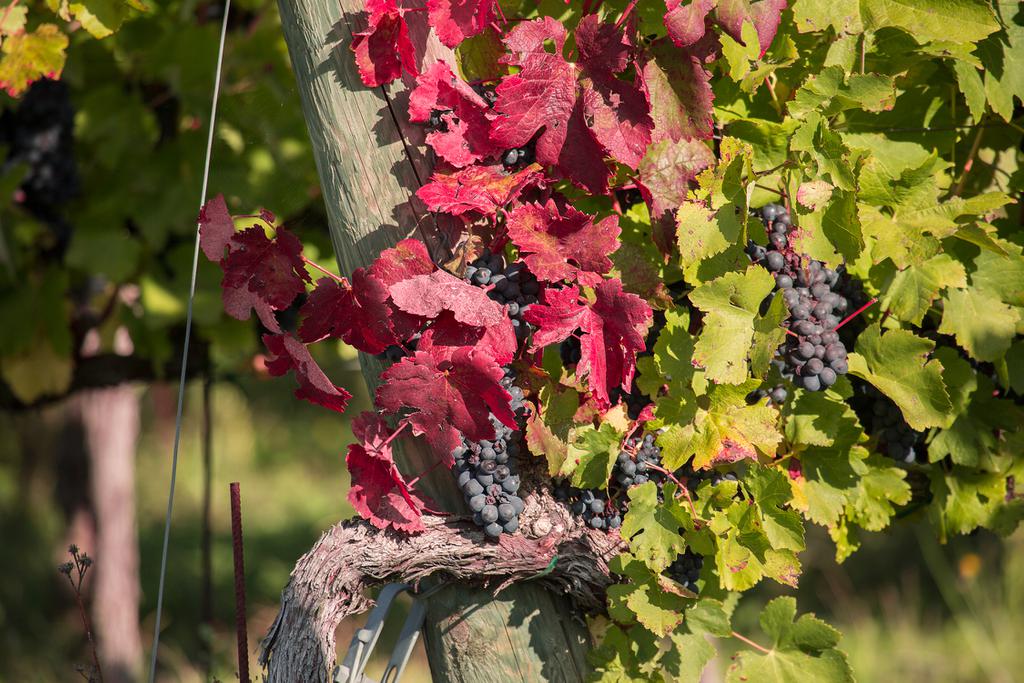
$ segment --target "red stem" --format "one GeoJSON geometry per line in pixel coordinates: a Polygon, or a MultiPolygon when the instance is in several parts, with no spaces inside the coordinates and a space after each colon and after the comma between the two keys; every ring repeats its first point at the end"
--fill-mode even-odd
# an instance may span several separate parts
{"type": "MultiPolygon", "coordinates": [[[[500,18],[504,27],[508,25],[508,20],[501,6],[500,0],[494,0],[494,5],[500,18]]],[[[500,33],[502,31],[497,31],[500,33]]]]}
{"type": "Polygon", "coordinates": [[[872,299],[842,320],[832,331],[836,331],[842,327],[872,305],[877,302],[877,298],[872,298],[872,299]]]}
{"type": "Polygon", "coordinates": [[[782,329],[783,329],[785,333],[794,337],[799,338],[799,335],[798,335],[787,328],[783,327],[782,329]]]}
{"type": "Polygon", "coordinates": [[[760,645],[745,637],[735,631],[732,631],[731,635],[741,641],[765,654],[769,654],[772,652],[770,650],[760,645]]]}
{"type": "Polygon", "coordinates": [[[246,609],[246,597],[243,540],[240,493],[240,486],[238,482],[232,482],[229,486],[230,492],[234,569],[234,580],[236,612],[237,653],[239,671],[238,675],[240,683],[250,683],[247,636],[246,609]]]}
{"type": "Polygon", "coordinates": [[[387,447],[410,423],[406,421],[402,421],[396,429],[385,440],[381,446],[381,448],[387,447]]]}
{"type": "Polygon", "coordinates": [[[407,483],[409,488],[414,488],[416,485],[423,477],[428,475],[432,472],[439,466],[442,464],[442,460],[437,460],[434,464],[430,466],[427,470],[421,473],[407,483]]]}
{"type": "Polygon", "coordinates": [[[619,29],[623,24],[632,12],[637,4],[639,0],[631,0],[616,23],[614,28],[619,29]]]}
{"type": "Polygon", "coordinates": [[[335,274],[303,255],[301,258],[304,263],[320,271],[329,277],[342,284],[348,287],[348,283],[345,278],[335,274]]]}

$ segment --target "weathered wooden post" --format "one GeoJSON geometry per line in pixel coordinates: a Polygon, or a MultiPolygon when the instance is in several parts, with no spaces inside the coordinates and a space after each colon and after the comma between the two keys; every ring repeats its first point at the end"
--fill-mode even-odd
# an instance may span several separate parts
{"type": "MultiPolygon", "coordinates": [[[[353,32],[360,28],[361,0],[279,0],[281,17],[322,186],[332,240],[342,273],[349,274],[404,237],[417,237],[427,242],[437,257],[446,247],[433,228],[433,219],[414,203],[413,191],[429,176],[429,163],[414,151],[404,109],[395,103],[405,89],[399,82],[387,89],[367,89],[359,80],[349,47],[353,32]]],[[[585,656],[589,641],[584,624],[574,617],[568,602],[536,585],[512,585],[496,599],[488,592],[463,586],[445,588],[431,598],[424,635],[434,681],[468,682],[523,681],[583,681],[587,671],[585,656]]],[[[275,644],[270,681],[318,680],[323,671],[299,671],[314,642],[275,644]]],[[[463,504],[451,477],[442,470],[428,480],[428,493],[447,509],[458,510],[463,504]]],[[[401,456],[409,471],[422,471],[432,460],[427,453],[407,448],[401,456]]],[[[382,366],[376,359],[361,354],[362,369],[372,390],[382,366]]],[[[451,53],[431,38],[424,60],[450,59],[451,53]]]]}

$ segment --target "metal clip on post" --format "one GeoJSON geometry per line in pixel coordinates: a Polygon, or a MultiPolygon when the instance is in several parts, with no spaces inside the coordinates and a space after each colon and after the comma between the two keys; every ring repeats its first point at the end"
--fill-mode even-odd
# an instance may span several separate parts
{"type": "MultiPolygon", "coordinates": [[[[370,614],[365,627],[356,632],[342,661],[335,670],[333,681],[337,683],[378,683],[364,674],[366,668],[395,598],[404,591],[411,591],[411,585],[393,583],[385,586],[381,591],[376,605],[370,614]]],[[[419,636],[425,618],[426,606],[424,599],[414,599],[411,608],[386,667],[380,683],[396,683],[403,672],[419,636]]]]}

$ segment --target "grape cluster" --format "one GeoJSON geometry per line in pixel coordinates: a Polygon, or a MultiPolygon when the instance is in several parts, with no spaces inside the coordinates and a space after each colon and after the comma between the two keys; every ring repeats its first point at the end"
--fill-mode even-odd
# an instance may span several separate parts
{"type": "MultiPolygon", "coordinates": [[[[454,460],[453,473],[478,526],[482,526],[488,538],[497,539],[503,533],[513,533],[518,529],[520,516],[524,508],[524,501],[518,496],[520,477],[515,473],[517,457],[521,448],[519,439],[521,431],[512,430],[491,414],[490,419],[495,431],[495,439],[472,442],[465,439],[452,452],[454,460]]],[[[511,394],[510,406],[521,423],[525,418],[526,408],[522,389],[514,385],[515,373],[508,367],[500,384],[511,394]]]]}
{"type": "Polygon", "coordinates": [[[520,168],[532,164],[536,158],[534,143],[530,143],[522,147],[510,149],[505,151],[502,156],[502,165],[508,169],[520,168]]]}
{"type": "Polygon", "coordinates": [[[679,555],[666,570],[665,574],[670,578],[681,584],[685,588],[695,593],[700,592],[697,584],[703,567],[704,559],[701,555],[693,553],[688,547],[685,552],[679,555]]]}
{"type": "Polygon", "coordinates": [[[788,391],[784,385],[779,384],[769,389],[756,389],[747,396],[748,403],[753,404],[767,397],[771,403],[780,406],[784,404],[788,397],[788,391]]]}
{"type": "Polygon", "coordinates": [[[633,437],[627,440],[613,467],[607,492],[601,489],[581,489],[570,486],[564,481],[557,485],[554,492],[556,498],[570,504],[570,509],[594,529],[614,529],[619,527],[628,505],[625,491],[632,486],[654,481],[660,488],[666,479],[661,469],[661,450],[655,443],[653,433],[642,436],[633,437]]]}
{"type": "Polygon", "coordinates": [[[522,317],[530,306],[537,303],[540,286],[539,282],[523,263],[514,263],[508,266],[502,253],[493,253],[488,249],[484,249],[482,254],[468,266],[463,276],[466,281],[481,287],[486,287],[488,297],[504,306],[515,330],[517,339],[521,342],[528,337],[531,328],[522,317]]]}
{"type": "Polygon", "coordinates": [[[62,241],[68,239],[70,230],[56,208],[76,196],[79,188],[79,176],[74,154],[74,110],[67,85],[60,81],[42,79],[32,84],[15,110],[6,110],[0,120],[0,136],[8,147],[8,156],[3,171],[21,163],[28,168],[21,185],[22,205],[31,213],[51,226],[62,241]]]}
{"type": "Polygon", "coordinates": [[[782,295],[789,313],[787,324],[789,331],[782,353],[784,363],[783,374],[797,386],[810,391],[823,390],[834,384],[838,376],[847,373],[847,351],[836,330],[842,317],[850,308],[850,299],[843,294],[848,290],[843,268],[831,269],[819,261],[803,258],[793,250],[789,242],[792,226],[789,212],[780,205],[768,204],[758,213],[770,236],[768,248],[749,241],[746,251],[752,260],[768,269],[775,276],[777,294],[782,295]]]}
{"type": "Polygon", "coordinates": [[[906,422],[898,406],[873,386],[857,379],[854,383],[855,395],[852,404],[867,432],[878,440],[878,450],[898,462],[909,464],[916,463],[923,448],[924,433],[913,430],[906,422]]]}

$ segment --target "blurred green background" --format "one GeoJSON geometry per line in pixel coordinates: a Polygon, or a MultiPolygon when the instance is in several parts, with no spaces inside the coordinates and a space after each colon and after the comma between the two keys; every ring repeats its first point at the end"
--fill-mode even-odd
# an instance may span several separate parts
{"type": "MultiPolygon", "coordinates": [[[[147,655],[152,634],[173,435],[176,388],[166,367],[179,352],[219,21],[219,3],[174,0],[130,20],[114,36],[98,41],[73,30],[64,80],[71,88],[81,192],[62,212],[74,229],[65,251],[54,257],[48,227],[12,203],[0,208],[4,250],[0,254],[0,357],[16,346],[30,353],[55,322],[75,332],[81,309],[93,313],[113,304],[95,327],[101,352],[113,349],[122,330],[131,338],[132,355],[153,366],[153,380],[131,384],[141,415],[134,474],[141,595],[138,630],[147,655]],[[59,282],[45,306],[27,312],[10,304],[39,295],[39,282],[59,282]]],[[[186,400],[160,656],[160,681],[235,680],[236,672],[228,483],[239,480],[242,489],[252,663],[294,562],[330,524],[349,515],[343,454],[350,434],[348,418],[293,399],[291,379],[269,379],[260,370],[257,326],[223,318],[216,266],[202,263],[196,304],[197,346],[209,352],[211,443],[212,621],[203,621],[204,578],[201,559],[203,514],[202,381],[190,382],[186,400]]],[[[1024,534],[1002,541],[983,532],[940,547],[920,521],[908,518],[893,531],[865,538],[863,548],[843,565],[836,565],[826,534],[812,534],[797,599],[802,610],[815,612],[843,630],[845,648],[861,681],[1008,682],[1024,679],[1024,534]]],[[[80,681],[74,667],[90,660],[72,592],[56,567],[67,559],[67,544],[75,542],[104,566],[90,544],[96,532],[89,492],[89,460],[75,425],[85,394],[0,413],[0,531],[5,559],[0,564],[0,681],[80,681]]],[[[283,218],[325,265],[332,263],[314,166],[273,2],[237,0],[230,26],[210,188],[226,195],[233,212],[265,206],[283,218]]],[[[332,378],[355,393],[349,416],[369,405],[352,351],[332,345],[317,357],[332,378]]],[[[738,629],[756,641],[758,608],[782,589],[765,584],[738,606],[738,629]]],[[[56,351],[81,362],[83,338],[73,333],[56,351]]],[[[419,649],[406,680],[430,680],[419,649]]],[[[709,680],[719,680],[729,664],[725,657],[713,666],[709,680]]],[[[343,624],[338,643],[345,647],[355,625],[343,624]]],[[[94,611],[90,582],[85,583],[85,600],[94,611]]]]}

